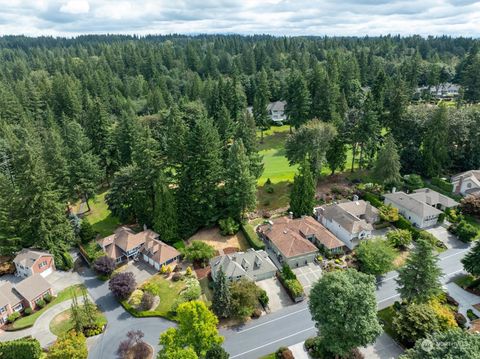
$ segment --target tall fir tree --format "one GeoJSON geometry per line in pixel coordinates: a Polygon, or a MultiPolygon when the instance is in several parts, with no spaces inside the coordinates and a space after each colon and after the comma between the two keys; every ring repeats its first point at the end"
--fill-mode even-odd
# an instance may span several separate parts
{"type": "Polygon", "coordinates": [[[254,97],[253,108],[253,114],[256,125],[261,131],[261,141],[263,144],[263,133],[269,126],[271,121],[269,115],[267,108],[269,102],[270,94],[267,75],[265,70],[262,70],[259,75],[256,81],[255,93],[254,97]]]}
{"type": "Polygon", "coordinates": [[[379,181],[387,186],[394,186],[398,185],[401,181],[400,169],[401,169],[400,157],[397,151],[396,145],[392,135],[388,135],[386,138],[385,143],[381,150],[380,150],[375,164],[374,173],[375,178],[379,181]]]}
{"type": "Polygon", "coordinates": [[[158,179],[155,188],[155,201],[154,224],[154,230],[159,234],[161,239],[166,242],[171,244],[179,239],[178,232],[178,210],[175,196],[172,189],[170,189],[164,177],[161,175],[158,179]]]}
{"type": "Polygon", "coordinates": [[[309,119],[311,100],[307,85],[302,73],[296,70],[292,71],[287,81],[287,86],[286,105],[285,112],[290,122],[295,128],[299,128],[303,124],[309,119]]]}
{"type": "Polygon", "coordinates": [[[310,168],[310,164],[305,160],[301,165],[298,172],[295,176],[290,197],[290,209],[293,213],[294,217],[299,217],[303,215],[311,215],[315,204],[315,198],[316,188],[313,176],[310,168]]]}
{"type": "Polygon", "coordinates": [[[256,202],[256,177],[250,173],[250,162],[241,139],[239,139],[230,147],[226,164],[225,175],[225,190],[228,215],[238,221],[242,221],[246,212],[254,209],[256,202]]]}
{"type": "Polygon", "coordinates": [[[424,174],[429,177],[433,177],[441,175],[448,166],[449,162],[448,143],[449,126],[448,111],[445,105],[441,105],[435,112],[434,116],[428,121],[422,149],[424,168],[424,174]]]}
{"type": "Polygon", "coordinates": [[[236,139],[241,139],[243,143],[250,162],[250,172],[254,175],[256,179],[260,178],[263,172],[264,168],[262,161],[262,157],[259,155],[257,147],[256,126],[253,118],[246,110],[240,118],[237,126],[236,139]]]}
{"type": "Polygon", "coordinates": [[[225,275],[222,268],[220,267],[216,275],[213,287],[213,291],[212,308],[213,312],[220,318],[228,318],[230,315],[231,301],[231,297],[229,284],[225,275]]]}
{"type": "Polygon", "coordinates": [[[438,266],[438,257],[434,253],[432,245],[424,240],[418,240],[415,249],[407,259],[405,266],[399,269],[399,275],[396,281],[398,285],[398,291],[403,299],[409,302],[424,303],[428,301],[442,292],[442,286],[440,279],[442,274],[441,270],[438,266]]]}

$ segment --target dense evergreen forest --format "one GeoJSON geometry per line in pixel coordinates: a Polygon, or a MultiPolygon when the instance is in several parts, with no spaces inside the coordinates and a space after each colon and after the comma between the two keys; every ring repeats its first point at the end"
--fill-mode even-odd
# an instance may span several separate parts
{"type": "Polygon", "coordinates": [[[480,108],[474,105],[480,101],[480,59],[478,40],[464,38],[378,37],[357,38],[242,36],[136,36],[80,36],[73,39],[0,37],[0,249],[5,255],[28,245],[53,251],[58,268],[70,266],[66,250],[75,243],[79,228],[79,220],[67,211],[68,204],[93,197],[102,189],[108,189],[107,202],[112,212],[124,222],[151,226],[168,242],[187,237],[198,229],[228,217],[238,220],[255,208],[256,182],[262,172],[262,162],[257,150],[257,131],[270,127],[266,106],[272,100],[285,100],[288,118],[298,141],[291,140],[290,157],[297,163],[310,162],[315,173],[326,159],[313,156],[309,146],[310,134],[318,130],[323,133],[327,164],[333,170],[342,165],[347,147],[353,150],[353,160],[362,168],[371,168],[386,135],[391,132],[399,150],[402,174],[417,173],[429,177],[480,167],[480,108]],[[417,86],[436,86],[447,81],[461,84],[461,93],[454,106],[439,106],[412,100],[417,86]],[[246,111],[246,106],[253,106],[253,116],[246,111]]]}

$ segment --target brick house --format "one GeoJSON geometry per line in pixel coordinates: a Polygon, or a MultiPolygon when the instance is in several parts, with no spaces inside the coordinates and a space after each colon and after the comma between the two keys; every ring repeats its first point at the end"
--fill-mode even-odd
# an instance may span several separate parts
{"type": "Polygon", "coordinates": [[[38,301],[42,300],[45,296],[49,295],[53,296],[53,292],[51,284],[40,274],[34,274],[23,280],[15,286],[10,283],[6,283],[0,287],[0,325],[5,324],[9,315],[15,312],[22,312],[24,309],[29,308],[36,309],[38,301]]]}
{"type": "Polygon", "coordinates": [[[13,261],[15,265],[16,269],[16,276],[27,277],[31,276],[35,274],[39,274],[43,277],[45,277],[54,271],[55,267],[53,255],[45,251],[24,248],[16,256],[13,261]]]}

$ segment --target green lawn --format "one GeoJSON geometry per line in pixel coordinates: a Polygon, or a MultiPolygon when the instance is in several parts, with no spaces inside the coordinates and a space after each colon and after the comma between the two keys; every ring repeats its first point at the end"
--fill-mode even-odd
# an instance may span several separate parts
{"type": "Polygon", "coordinates": [[[282,182],[274,183],[269,186],[267,185],[259,186],[257,189],[257,201],[258,199],[257,208],[259,209],[266,210],[279,209],[277,208],[288,207],[290,199],[289,197],[291,188],[291,182],[284,181],[282,182]],[[272,188],[273,192],[269,193],[267,190],[268,187],[272,188]]]}
{"type": "Polygon", "coordinates": [[[33,325],[38,317],[49,308],[57,304],[72,298],[74,294],[81,297],[83,285],[75,285],[70,287],[69,287],[58,293],[56,297],[48,304],[43,308],[31,314],[32,315],[22,317],[15,321],[12,326],[13,330],[17,330],[22,329],[33,326],[33,325]]]}
{"type": "Polygon", "coordinates": [[[276,357],[275,353],[271,353],[271,354],[266,355],[259,358],[257,359],[275,359],[276,357]]]}
{"type": "Polygon", "coordinates": [[[89,200],[91,211],[87,213],[85,218],[87,218],[90,223],[95,231],[99,233],[103,238],[113,233],[116,228],[120,225],[119,219],[113,216],[110,211],[105,201],[105,196],[107,193],[107,191],[99,194],[94,198],[89,200]]]}
{"type": "MultiPolygon", "coordinates": [[[[74,324],[70,317],[71,313],[71,309],[68,309],[54,317],[49,326],[51,332],[57,336],[59,336],[73,329],[74,328],[74,324]]],[[[108,322],[102,312],[97,309],[96,314],[95,323],[101,327],[108,322]]]]}

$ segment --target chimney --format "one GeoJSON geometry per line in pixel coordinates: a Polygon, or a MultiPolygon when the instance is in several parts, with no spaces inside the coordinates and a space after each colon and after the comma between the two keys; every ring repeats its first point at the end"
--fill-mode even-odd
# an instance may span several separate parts
{"type": "Polygon", "coordinates": [[[244,258],[242,261],[241,266],[245,269],[243,270],[248,270],[250,266],[250,263],[244,258]]]}
{"type": "Polygon", "coordinates": [[[396,193],[396,187],[393,187],[391,191],[391,193],[396,193]]]}
{"type": "Polygon", "coordinates": [[[293,219],[293,212],[290,211],[288,214],[288,218],[291,219],[293,219]]]}
{"type": "Polygon", "coordinates": [[[147,226],[145,223],[143,226],[143,230],[146,231],[147,230],[147,226]]]}
{"type": "Polygon", "coordinates": [[[356,194],[354,194],[353,197],[353,201],[356,201],[354,202],[359,201],[359,196],[356,194]]]}

